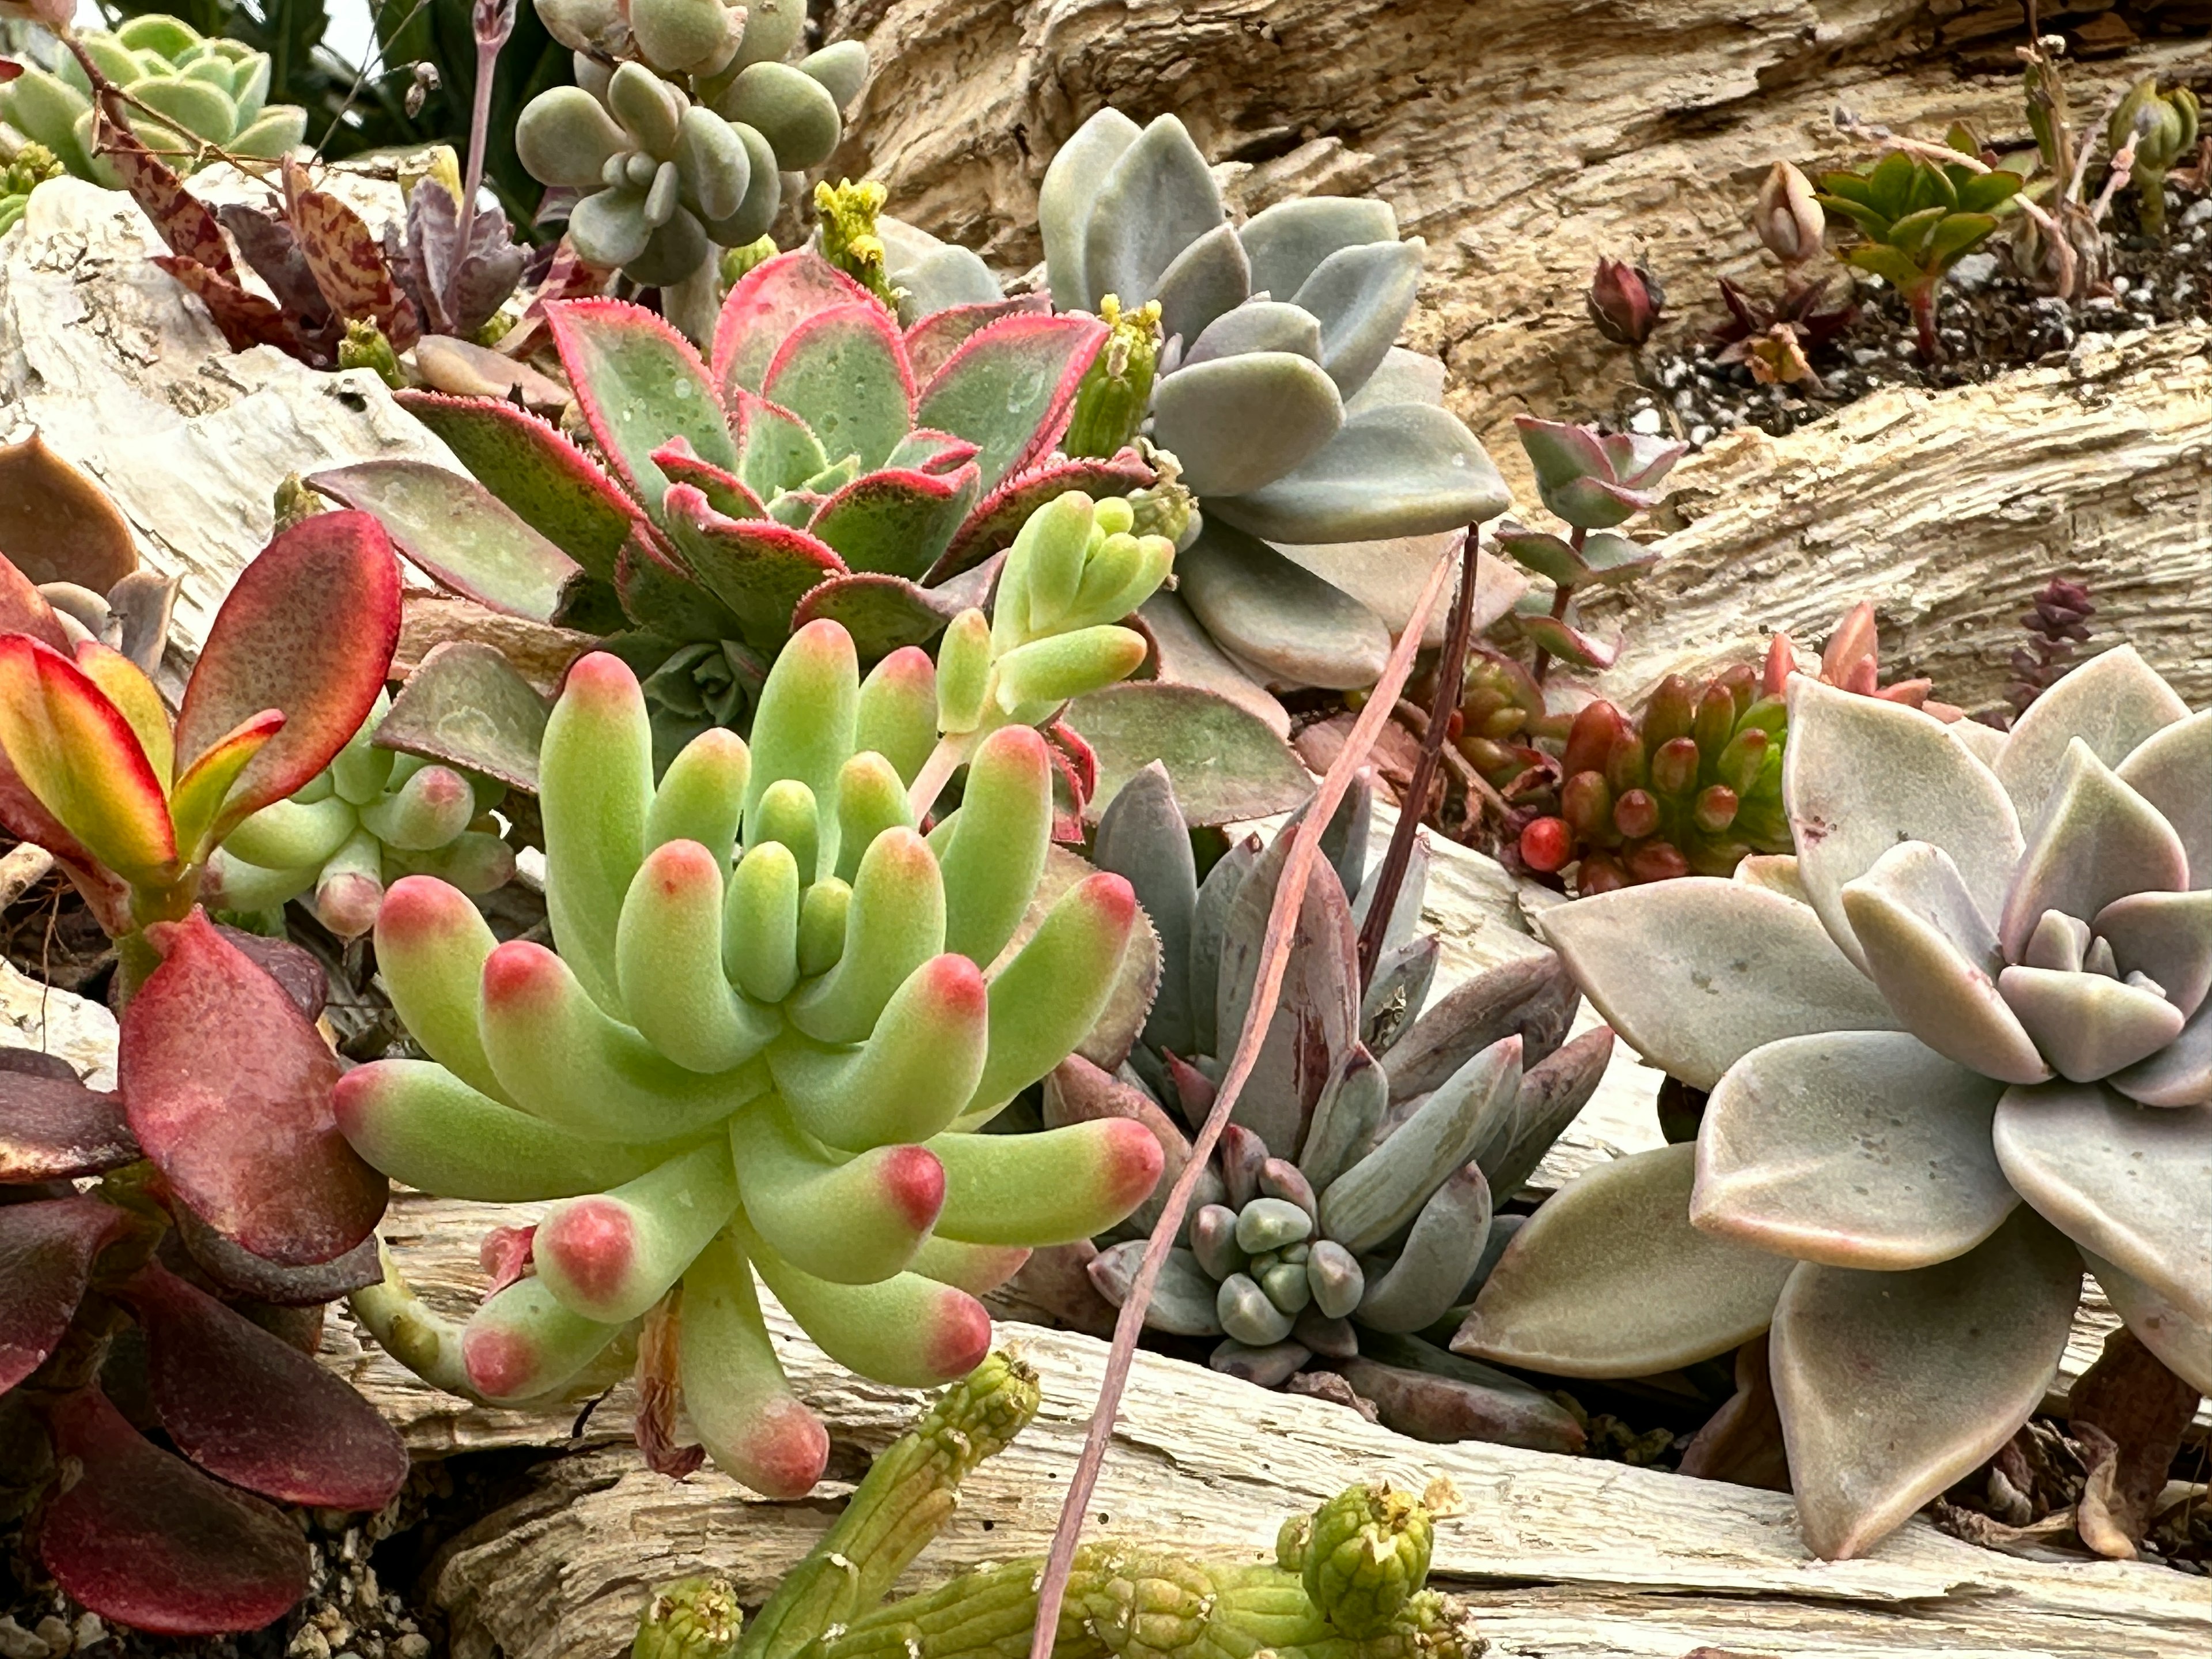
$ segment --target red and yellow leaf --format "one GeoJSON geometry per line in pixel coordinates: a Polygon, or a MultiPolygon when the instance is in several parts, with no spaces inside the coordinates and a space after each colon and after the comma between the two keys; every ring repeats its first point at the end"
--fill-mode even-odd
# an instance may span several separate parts
{"type": "Polygon", "coordinates": [[[170,797],[170,812],[180,856],[190,863],[203,860],[214,844],[223,805],[242,770],[286,723],[283,712],[270,708],[249,717],[200,755],[175,782],[170,797]]]}
{"type": "Polygon", "coordinates": [[[27,791],[94,859],[133,883],[161,879],[175,863],[176,849],[162,786],[125,715],[72,661],[25,635],[0,636],[0,746],[27,791]]]}
{"type": "Polygon", "coordinates": [[[159,781],[166,791],[173,774],[173,745],[170,719],[157,689],[137,665],[114,649],[94,640],[79,641],[73,655],[77,667],[108,697],[129,724],[159,781]]]}

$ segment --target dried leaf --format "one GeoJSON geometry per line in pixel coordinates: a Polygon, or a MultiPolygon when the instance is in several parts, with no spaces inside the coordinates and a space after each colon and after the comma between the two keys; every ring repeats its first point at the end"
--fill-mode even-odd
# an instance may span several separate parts
{"type": "Polygon", "coordinates": [[[137,556],[127,523],[115,507],[89,478],[53,451],[36,430],[21,442],[0,447],[0,552],[33,584],[64,580],[102,595],[137,568],[137,556]]]}

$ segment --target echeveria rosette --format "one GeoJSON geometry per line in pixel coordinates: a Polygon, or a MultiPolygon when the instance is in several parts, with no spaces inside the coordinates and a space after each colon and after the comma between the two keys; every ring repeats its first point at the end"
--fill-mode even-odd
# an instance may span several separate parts
{"type": "MultiPolygon", "coordinates": [[[[1497,515],[1509,501],[1504,483],[1474,434],[1442,405],[1441,382],[1394,344],[1414,303],[1424,252],[1419,239],[1401,240],[1391,207],[1375,198],[1321,198],[1283,202],[1234,226],[1205,157],[1174,115],[1142,127],[1110,107],[1091,117],[1054,155],[1040,191],[1038,214],[1052,305],[1063,314],[1136,315],[1158,304],[1160,349],[1146,398],[1131,406],[1121,441],[1140,431],[1178,462],[1181,483],[1199,496],[1204,528],[1184,550],[1179,599],[1258,680],[1347,689],[1373,684],[1389,652],[1391,628],[1364,603],[1277,549],[1369,543],[1368,562],[1414,561],[1424,575],[1437,552],[1425,539],[1497,515]]],[[[890,238],[893,278],[916,296],[915,305],[983,301],[992,291],[981,264],[903,228],[890,238]]]]}
{"type": "Polygon", "coordinates": [[[1826,1557],[1859,1554],[2002,1443],[2041,1401],[2066,1339],[2085,1261],[2146,1347],[2201,1390],[2212,1380],[2212,713],[2192,713],[2130,647],[2118,648],[2059,680],[2003,738],[1796,677],[1784,792],[1799,849],[1794,866],[1750,861],[1737,880],[1691,879],[1587,899],[1547,915],[1545,929],[1595,1004],[1650,1062],[1711,1095],[1694,1152],[1674,1147],[1589,1176],[1632,1193],[1672,1186],[1688,1203],[1655,1212],[1684,1243],[1628,1239],[1568,1188],[1516,1239],[1462,1336],[1469,1352],[1584,1374],[1623,1374],[1629,1325],[1668,1327],[1640,1362],[1687,1363],[1756,1333],[1760,1286],[1774,1286],[1770,1360],[1807,1540],[1826,1557]],[[1609,1333],[1559,1313],[1577,1255],[1620,1293],[1638,1276],[1644,1312],[1609,1333]],[[1705,1278],[1654,1283],[1657,1256],[1702,1250],[1705,1278]],[[1744,1249],[1797,1259],[1785,1277],[1760,1280],[1744,1249]],[[1693,1297],[1726,1254],[1735,1300],[1693,1297]]]}
{"type": "MultiPolygon", "coordinates": [[[[1093,872],[1035,915],[1053,828],[1052,762],[1036,730],[1003,721],[968,747],[962,801],[924,835],[944,707],[962,693],[917,650],[894,654],[862,682],[851,637],[827,619],[801,628],[766,678],[750,745],[725,730],[702,732],[653,781],[651,725],[636,677],[605,653],[579,661],[547,726],[539,773],[553,946],[495,940],[464,895],[428,877],[395,884],[377,924],[378,957],[396,1009],[432,1061],[383,1060],[349,1073],[339,1089],[340,1123],[371,1163],[424,1191],[483,1200],[545,1203],[530,1238],[533,1272],[499,1288],[459,1334],[403,1328],[398,1348],[454,1384],[495,1401],[541,1397],[566,1388],[635,1331],[647,1399],[675,1397],[720,1467],[763,1492],[792,1497],[812,1486],[828,1455],[827,1434],[787,1384],[760,1312],[757,1279],[835,1359],[878,1381],[916,1387],[961,1376],[983,1358],[991,1321],[975,1296],[1011,1276],[1032,1247],[1082,1237],[1122,1218],[1149,1194],[1162,1166],[1158,1142],[1134,1123],[1090,1123],[1030,1136],[975,1133],[1085,1038],[1113,992],[1137,914],[1126,881],[1093,872]]],[[[987,672],[984,689],[1005,708],[1034,705],[987,672]]],[[[1014,567],[1006,578],[1035,589],[1044,573],[1014,567]]]]}

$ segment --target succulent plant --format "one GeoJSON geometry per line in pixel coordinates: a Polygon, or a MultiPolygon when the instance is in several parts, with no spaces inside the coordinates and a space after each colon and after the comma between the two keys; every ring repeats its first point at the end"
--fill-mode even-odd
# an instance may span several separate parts
{"type": "MultiPolygon", "coordinates": [[[[1334,198],[1285,201],[1234,227],[1203,155],[1173,115],[1141,128],[1110,107],[1091,118],[1055,154],[1040,191],[1039,219],[1052,302],[1060,312],[1107,315],[1109,295],[1139,369],[1115,389],[1097,387],[1098,420],[1084,447],[1107,454],[1140,433],[1176,460],[1180,483],[1200,498],[1200,529],[1182,548],[1177,597],[1256,681],[1347,689],[1372,684],[1389,652],[1392,629],[1364,602],[1279,551],[1275,544],[1390,544],[1461,529],[1503,511],[1509,495],[1480,443],[1442,404],[1442,380],[1393,344],[1414,301],[1423,253],[1419,240],[1400,240],[1393,210],[1381,200],[1334,198]]],[[[910,310],[985,300],[996,292],[980,261],[903,227],[886,239],[891,280],[908,290],[910,310]]],[[[1347,562],[1431,567],[1436,550],[1419,543],[1360,548],[1347,562]]]]}
{"type": "MultiPolygon", "coordinates": [[[[1276,1387],[1316,1357],[1340,1366],[1393,1427],[1433,1440],[1482,1437],[1560,1450],[1579,1449],[1580,1431],[1564,1409],[1513,1379],[1466,1364],[1418,1338],[1470,1297],[1492,1251],[1493,1189],[1510,1196],[1596,1086],[1611,1047],[1601,1030],[1561,1047],[1578,1003],[1554,961],[1542,954],[1480,975],[1423,1013],[1440,946],[1433,936],[1413,934],[1425,876],[1413,871],[1392,902],[1393,925],[1371,984],[1361,986],[1354,919],[1378,899],[1364,868],[1371,784],[1349,793],[1310,879],[1284,998],[1188,1225],[1148,1307],[1148,1324],[1164,1334],[1224,1339],[1212,1357],[1215,1368],[1276,1387]]],[[[1101,866],[1127,875],[1162,935],[1165,965],[1140,1046],[1119,1081],[1077,1058],[1055,1073],[1045,1097],[1047,1123],[1123,1115],[1147,1124],[1178,1168],[1192,1152],[1182,1126],[1201,1124],[1254,990],[1250,978],[1290,842],[1285,832],[1263,853],[1255,836],[1229,851],[1198,884],[1182,812],[1164,770],[1156,764],[1122,787],[1100,820],[1093,855],[1101,866]]],[[[1141,1237],[1105,1247],[1086,1270],[1108,1302],[1121,1303],[1146,1245],[1141,1237]]],[[[1130,1224],[1141,1235],[1157,1218],[1148,1207],[1130,1224]]]]}
{"type": "Polygon", "coordinates": [[[1619,532],[1619,526],[1659,501],[1658,486],[1687,446],[1633,434],[1600,434],[1591,428],[1516,416],[1517,435],[1534,471],[1540,497],[1547,509],[1570,526],[1566,538],[1504,520],[1495,532],[1499,549],[1551,583],[1550,589],[1528,593],[1516,605],[1512,619],[1520,635],[1535,648],[1530,674],[1540,687],[1553,657],[1587,670],[1607,667],[1618,654],[1618,641],[1604,642],[1583,629],[1575,609],[1575,593],[1585,586],[1618,586],[1637,580],[1656,562],[1656,552],[1619,532]]]}
{"type": "Polygon", "coordinates": [[[1650,337],[1664,308],[1664,290],[1649,269],[1610,258],[1599,259],[1585,295],[1586,307],[1593,324],[1606,339],[1632,348],[1641,347],[1650,337]]]}
{"type": "Polygon", "coordinates": [[[178,582],[142,568],[128,522],[91,479],[54,451],[34,428],[27,438],[0,447],[0,554],[36,587],[44,608],[20,597],[17,602],[43,630],[50,620],[72,652],[82,642],[94,641],[119,653],[149,678],[157,672],[166,645],[178,582]]]}
{"type": "Polygon", "coordinates": [[[1832,286],[1826,279],[1789,281],[1778,300],[1771,303],[1748,293],[1724,276],[1717,283],[1729,319],[1711,337],[1724,348],[1716,361],[1747,363],[1755,381],[1766,385],[1807,384],[1817,391],[1821,387],[1807,353],[1847,329],[1858,315],[1856,301],[1847,297],[1843,304],[1827,310],[1820,309],[1832,286]]]}
{"type": "Polygon", "coordinates": [[[434,874],[471,896],[491,891],[513,878],[514,856],[488,816],[504,797],[505,787],[494,779],[374,744],[373,740],[392,704],[381,693],[370,714],[328,766],[290,797],[262,808],[239,823],[210,860],[203,896],[221,911],[262,912],[301,898],[321,925],[343,941],[356,939],[373,927],[388,883],[409,874],[434,874]]]}
{"type": "Polygon", "coordinates": [[[0,169],[0,235],[3,235],[21,218],[27,207],[30,193],[38,185],[64,174],[66,171],[58,157],[44,145],[33,143],[25,144],[0,169]]]}
{"type": "Polygon", "coordinates": [[[404,1449],[373,1410],[286,1339],[313,1349],[319,1305],[375,1273],[371,1233],[388,1188],[337,1133],[331,1109],[339,1064],[313,1024],[323,1000],[319,969],[290,946],[216,929],[194,902],[210,850],[240,821],[295,788],[329,763],[380,689],[398,629],[398,571],[384,536],[364,514],[328,514],[279,536],[243,573],[216,616],[173,724],[143,670],[110,646],[72,634],[12,564],[1,563],[0,699],[0,824],[52,852],[117,942],[118,1089],[93,1091],[58,1062],[10,1052],[0,1078],[0,1433],[25,1453],[7,1472],[15,1500],[31,1500],[39,1557],[63,1588],[106,1618],[152,1631],[204,1633],[257,1628],[279,1615],[306,1590],[309,1552],[292,1522],[234,1487],[329,1507],[380,1507],[404,1477],[404,1449]],[[181,1457],[140,1434],[158,1425],[181,1457]]]}
{"type": "MultiPolygon", "coordinates": [[[[1115,990],[1136,915],[1127,883],[1095,872],[1044,902],[1054,809],[1048,746],[1028,722],[1051,718],[1060,696],[1127,672],[1136,659],[1076,609],[996,656],[980,611],[954,623],[936,668],[919,649],[894,654],[861,682],[851,636],[827,618],[804,626],[766,675],[750,744],[719,728],[694,738],[653,784],[651,726],[641,685],[620,659],[593,653],[573,667],[545,732],[538,777],[553,944],[498,943],[463,894],[430,877],[393,885],[375,927],[379,964],[397,1012],[432,1061],[380,1060],[339,1083],[339,1124],[371,1164],[426,1192],[550,1206],[528,1237],[533,1273],[501,1285],[459,1332],[423,1319],[398,1286],[359,1305],[393,1351],[446,1385],[501,1401],[557,1392],[645,1322],[636,1342],[648,1401],[676,1398],[722,1470],[764,1493],[798,1495],[821,1476],[827,1436],[783,1379],[759,1310],[754,1276],[837,1361],[878,1380],[913,1387],[962,1376],[983,1357],[991,1321],[975,1295],[1005,1280],[1035,1246],[1086,1238],[1146,1197],[1161,1169],[1158,1144],[1139,1126],[1117,1121],[1027,1135],[975,1133],[1084,1039],[1115,990]],[[950,756],[968,764],[960,806],[921,835],[950,756]]],[[[1001,579],[1000,623],[1081,600],[1083,538],[1019,542],[1001,579]]],[[[655,1442],[641,1431],[658,1466],[681,1471],[698,1455],[655,1442]]]]}
{"type": "MultiPolygon", "coordinates": [[[[271,69],[269,55],[236,40],[207,38],[174,15],[145,14],[127,20],[116,31],[80,30],[74,38],[126,100],[124,118],[141,143],[179,173],[190,173],[209,160],[228,157],[270,161],[289,155],[303,139],[307,112],[294,105],[265,105],[271,69]]],[[[53,73],[32,66],[0,86],[0,118],[47,149],[72,174],[109,188],[124,185],[107,156],[94,147],[92,82],[74,57],[64,57],[53,73]]]]}
{"type": "Polygon", "coordinates": [[[575,84],[542,92],[521,111],[514,137],[521,165],[544,185],[574,193],[568,234],[580,257],[596,266],[621,268],[638,283],[670,289],[703,288],[709,309],[719,251],[751,243],[769,229],[781,205],[781,174],[813,168],[829,157],[842,133],[842,110],[857,95],[868,70],[865,46],[846,40],[790,64],[783,61],[803,37],[805,11],[790,0],[746,8],[709,0],[542,0],[538,12],[555,38],[574,51],[575,84]]]}
{"type": "Polygon", "coordinates": [[[1753,227],[1762,245],[1791,272],[1820,256],[1824,246],[1826,218],[1810,181],[1800,169],[1788,161],[1776,161],[1760,185],[1752,217],[1753,227]]]}
{"type": "Polygon", "coordinates": [[[1799,847],[1795,861],[1750,860],[1735,879],[1697,878],[1613,892],[1547,912],[1542,930],[1623,1039],[1666,1073],[1711,1095],[1695,1143],[1618,1161],[1563,1188],[1509,1244],[1454,1346],[1480,1357],[1565,1375],[1639,1375],[1718,1355],[1770,1326],[1769,1362],[1805,1538],[1824,1557],[1858,1555],[2002,1444],[2040,1403],[2068,1337],[2085,1262],[2141,1342],[2199,1390],[2212,1389],[2212,713],[2194,713],[2126,646],[2089,660],[2039,698],[2008,735],[1794,678],[1784,795],[1799,847]]]}
{"type": "Polygon", "coordinates": [[[1943,354],[1936,327],[1936,293],[1950,268],[1996,230],[2000,215],[2024,185],[2019,173],[1981,165],[1966,135],[1955,130],[1948,141],[1962,158],[1955,162],[1893,149],[1865,170],[1826,172],[1817,201],[1828,211],[1850,219],[1866,240],[1844,250],[1842,256],[1853,267],[1879,276],[1899,290],[1911,309],[1923,360],[1935,362],[1943,354]]]}
{"type": "Polygon", "coordinates": [[[2167,172],[2196,152],[2201,106],[2194,91],[2184,85],[2160,93],[2154,74],[2138,82],[2112,112],[2107,124],[2106,140],[2116,153],[2133,137],[2135,147],[2131,178],[2136,190],[2142,224],[2147,234],[2162,239],[2166,234],[2165,186],[2167,172]]]}
{"type": "Polygon", "coordinates": [[[2063,577],[2054,577],[2033,595],[2031,610],[2019,622],[2029,638],[2026,647],[2014,649],[2008,659],[2014,678],[2006,693],[2013,718],[2023,713],[2037,698],[2071,669],[2076,647],[2090,640],[2088,620],[2098,611],[2085,585],[2063,577]]]}
{"type": "Polygon", "coordinates": [[[1075,393],[1106,332],[1095,319],[1042,315],[1016,301],[940,313],[902,332],[878,299],[811,250],[762,263],[731,290],[708,362],[643,308],[610,300],[553,302],[546,313],[599,458],[590,459],[547,423],[501,401],[408,392],[400,399],[454,450],[479,483],[420,463],[364,462],[311,480],[328,495],[378,514],[408,555],[444,584],[494,608],[612,635],[608,646],[645,677],[664,758],[708,725],[741,725],[766,670],[794,629],[816,617],[841,622],[868,660],[930,639],[987,591],[988,559],[1009,544],[1036,507],[1071,489],[1109,493],[1152,481],[1135,453],[1074,461],[1055,453],[1075,393]]]}

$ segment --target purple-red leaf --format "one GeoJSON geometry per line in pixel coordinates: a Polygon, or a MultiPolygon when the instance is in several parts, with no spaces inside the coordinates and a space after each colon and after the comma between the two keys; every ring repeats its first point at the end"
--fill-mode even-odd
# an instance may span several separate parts
{"type": "Polygon", "coordinates": [[[120,1025],[118,1078],[132,1130],[181,1202],[251,1253],[288,1267],[329,1261],[361,1243],[384,1211],[388,1183],[354,1152],[337,1129],[331,1095],[339,1073],[336,1058],[282,986],[224,939],[198,908],[185,921],[148,930],[166,957],[130,1003],[120,1025]]]}
{"type": "Polygon", "coordinates": [[[833,495],[807,524],[808,532],[832,548],[852,570],[884,572],[899,577],[919,578],[939,558],[975,501],[980,479],[970,463],[947,475],[889,469],[863,475],[833,495]]]}
{"type": "Polygon", "coordinates": [[[330,325],[328,307],[288,221],[281,215],[240,202],[223,204],[216,210],[223,228],[230,233],[240,254],[298,326],[307,331],[330,325]]]}
{"type": "Polygon", "coordinates": [[[238,272],[215,213],[186,190],[179,178],[126,129],[115,123],[101,121],[101,151],[112,165],[125,188],[149,218],[174,255],[201,265],[220,278],[234,281],[238,272]]]}
{"type": "Polygon", "coordinates": [[[661,499],[668,483],[650,456],[674,437],[687,439],[698,456],[719,466],[734,468],[738,458],[726,417],[703,362],[688,340],[658,316],[637,305],[609,298],[561,301],[547,307],[548,320],[568,379],[592,435],[626,489],[650,511],[661,499]]]}
{"type": "Polygon", "coordinates": [[[801,322],[819,311],[858,301],[874,301],[866,289],[808,247],[763,262],[738,282],[726,299],[719,319],[710,360],[713,383],[733,406],[736,388],[758,392],[777,349],[801,322]]]}
{"type": "Polygon", "coordinates": [[[130,880],[155,881],[174,863],[177,849],[162,784],[123,712],[70,659],[25,635],[0,635],[0,746],[18,779],[60,825],[98,861],[130,880]]]}
{"type": "Polygon", "coordinates": [[[329,1262],[302,1267],[285,1267],[258,1257],[216,1232],[187,1207],[177,1205],[170,1212],[178,1236],[191,1259],[217,1287],[276,1309],[318,1309],[380,1281],[383,1275],[378,1241],[373,1235],[351,1250],[329,1262]]]}
{"type": "Polygon", "coordinates": [[[409,349],[421,333],[420,319],[412,304],[398,289],[377,241],[357,215],[335,196],[304,187],[304,169],[289,157],[283,165],[288,219],[316,285],[336,318],[374,322],[397,352],[409,349]]]}
{"type": "Polygon", "coordinates": [[[408,1456],[399,1437],[355,1390],[311,1358],[158,1265],[150,1262],[118,1289],[149,1338],[149,1389],[159,1421],[180,1450],[203,1468],[237,1485],[284,1501],[344,1510],[378,1510],[396,1493],[408,1470],[408,1456]]]}
{"type": "Polygon", "coordinates": [[[793,629],[793,611],[801,599],[829,576],[844,574],[844,568],[834,551],[809,533],[769,519],[733,520],[713,512],[700,491],[681,484],[669,489],[665,504],[668,526],[682,559],[699,583],[741,621],[745,642],[769,652],[777,649],[793,629]]]}
{"type": "Polygon", "coordinates": [[[639,518],[638,507],[602,470],[547,421],[504,401],[409,390],[396,393],[397,400],[433,431],[495,496],[595,577],[611,582],[623,543],[639,518]]]}
{"type": "Polygon", "coordinates": [[[580,568],[578,563],[472,478],[425,460],[393,457],[368,459],[311,476],[312,487],[348,506],[373,514],[386,529],[397,550],[445,587],[499,612],[542,622],[553,617],[564,585],[580,568]]]}
{"type": "Polygon", "coordinates": [[[208,1635],[258,1629],[283,1615],[305,1595],[311,1567],[307,1541],[298,1528],[274,1507],[222,1485],[145,1440],[97,1389],[88,1388],[64,1398],[47,1413],[57,1453],[76,1476],[49,1500],[38,1521],[38,1549],[48,1573],[75,1599],[112,1622],[156,1634],[208,1635]]]}
{"type": "Polygon", "coordinates": [[[1066,430],[1078,386],[1107,336],[1106,325],[1085,314],[1013,315],[988,325],[961,345],[921,390],[915,408],[915,424],[950,433],[977,444],[983,489],[988,490],[1051,453],[1066,430]]]}
{"type": "Polygon", "coordinates": [[[94,1197],[77,1196],[0,1206],[0,1395],[14,1388],[38,1369],[67,1331],[85,1291],[94,1259],[124,1229],[129,1219],[124,1212],[94,1197]]]}
{"type": "Polygon", "coordinates": [[[306,1018],[312,1022],[321,1017],[328,998],[328,975],[313,952],[287,939],[274,938],[218,923],[216,933],[275,981],[306,1018]]]}
{"type": "Polygon", "coordinates": [[[950,307],[933,313],[915,323],[904,335],[908,356],[917,380],[926,384],[969,337],[991,324],[1008,316],[1028,314],[1050,314],[1050,295],[1040,293],[1002,300],[950,307]]]}
{"type": "Polygon", "coordinates": [[[1098,497],[1123,495],[1156,483],[1156,475],[1134,448],[1125,448],[1111,458],[1054,458],[1005,481],[979,504],[925,580],[934,584],[970,568],[1010,544],[1034,510],[1070,489],[1098,497]]]}
{"type": "Polygon", "coordinates": [[[400,574],[387,536],[376,520],[364,513],[335,512],[314,515],[282,532],[243,570],[216,617],[185,696],[176,726],[177,765],[185,769],[252,715],[274,708],[286,715],[284,727],[254,755],[233,787],[217,829],[218,836],[249,813],[294,793],[327,765],[366,718],[386,678],[400,623],[400,574]]]}
{"type": "Polygon", "coordinates": [[[906,646],[920,645],[934,637],[964,607],[898,575],[871,572],[834,576],[805,593],[788,618],[793,631],[813,621],[826,619],[838,623],[851,635],[855,650],[862,661],[873,661],[906,646]]]}
{"type": "Polygon", "coordinates": [[[132,1162],[140,1156],[117,1095],[85,1087],[65,1062],[29,1051],[11,1049],[0,1055],[0,1186],[94,1176],[132,1162]],[[50,1060],[57,1071],[30,1071],[16,1061],[50,1060]]]}

